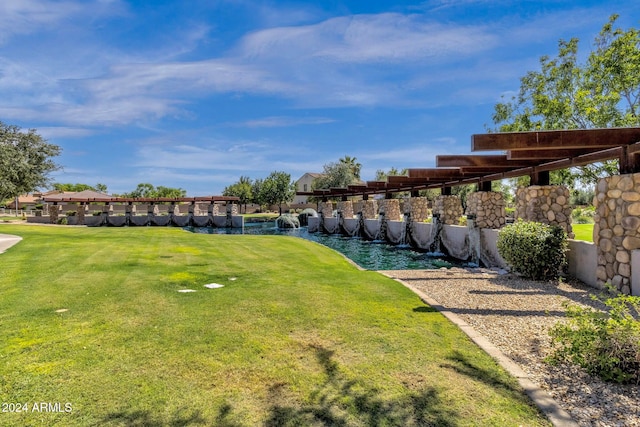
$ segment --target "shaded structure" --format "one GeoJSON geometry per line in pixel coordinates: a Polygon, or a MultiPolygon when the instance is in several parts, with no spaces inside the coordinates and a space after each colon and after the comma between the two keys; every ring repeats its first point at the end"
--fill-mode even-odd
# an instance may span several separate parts
{"type": "Polygon", "coordinates": [[[444,189],[459,185],[478,184],[480,189],[489,190],[489,182],[530,175],[532,185],[549,185],[549,171],[585,165],[612,159],[619,159],[621,174],[640,172],[640,127],[599,129],[476,134],[471,136],[471,151],[502,151],[507,153],[498,155],[437,155],[435,168],[414,168],[408,170],[408,176],[390,176],[387,181],[367,181],[365,185],[351,185],[345,188],[318,189],[310,192],[300,192],[296,194],[324,198],[363,196],[366,200],[370,195],[381,194],[391,194],[399,192],[413,192],[425,189],[444,189]]]}
{"type": "Polygon", "coordinates": [[[43,220],[53,224],[58,223],[60,210],[63,205],[75,207],[75,211],[69,211],[66,219],[68,224],[98,226],[106,225],[113,226],[145,226],[149,225],[162,226],[188,226],[243,227],[243,217],[238,215],[238,197],[220,196],[165,198],[143,198],[115,197],[98,193],[92,194],[89,198],[84,194],[78,193],[70,195],[54,195],[43,198],[48,216],[43,220]],[[85,216],[91,205],[100,209],[95,210],[91,216],[85,216]],[[220,206],[224,207],[225,211],[220,215],[220,206]],[[114,207],[120,208],[115,212],[114,207]]]}
{"type": "MultiPolygon", "coordinates": [[[[517,189],[516,218],[562,226],[572,238],[569,192],[566,187],[550,185],[550,172],[615,159],[619,161],[619,174],[600,181],[596,188],[596,225],[594,229],[594,242],[597,247],[597,279],[600,286],[610,282],[624,293],[640,293],[640,271],[632,278],[633,257],[640,259],[640,229],[640,127],[581,130],[564,130],[478,134],[471,137],[471,152],[491,151],[491,154],[449,155],[436,155],[435,168],[414,168],[408,170],[408,176],[391,176],[385,181],[369,181],[362,185],[354,185],[343,188],[320,189],[303,194],[325,201],[335,197],[345,201],[350,197],[360,197],[365,200],[374,195],[385,195],[385,199],[398,192],[410,192],[412,200],[418,196],[421,189],[441,189],[441,196],[434,202],[433,213],[434,223],[456,224],[460,211],[451,192],[453,186],[476,184],[478,192],[470,194],[466,212],[469,228],[469,235],[478,234],[476,229],[498,228],[504,225],[504,204],[500,194],[491,191],[491,182],[530,175],[530,187],[517,189]]],[[[467,243],[472,245],[476,237],[467,237],[467,243]]],[[[465,253],[480,251],[472,248],[465,253]]]]}

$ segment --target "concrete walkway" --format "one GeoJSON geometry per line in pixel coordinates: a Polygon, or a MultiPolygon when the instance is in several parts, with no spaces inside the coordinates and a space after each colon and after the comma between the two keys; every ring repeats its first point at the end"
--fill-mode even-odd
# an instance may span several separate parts
{"type": "Polygon", "coordinates": [[[21,237],[13,235],[4,234],[0,234],[0,254],[1,254],[23,239],[21,237]]]}

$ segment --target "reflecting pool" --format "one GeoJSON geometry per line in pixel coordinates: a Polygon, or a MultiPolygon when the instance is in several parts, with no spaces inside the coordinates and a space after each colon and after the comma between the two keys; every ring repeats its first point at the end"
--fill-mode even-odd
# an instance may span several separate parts
{"type": "Polygon", "coordinates": [[[212,234],[241,234],[264,235],[288,235],[302,238],[322,244],[343,254],[363,268],[369,270],[435,269],[443,267],[461,266],[465,263],[445,257],[417,251],[407,245],[398,246],[390,245],[381,241],[369,241],[358,238],[339,235],[328,235],[320,233],[309,233],[306,227],[295,229],[278,229],[273,221],[263,223],[245,223],[244,229],[237,228],[193,227],[185,227],[186,230],[197,233],[212,234]]]}

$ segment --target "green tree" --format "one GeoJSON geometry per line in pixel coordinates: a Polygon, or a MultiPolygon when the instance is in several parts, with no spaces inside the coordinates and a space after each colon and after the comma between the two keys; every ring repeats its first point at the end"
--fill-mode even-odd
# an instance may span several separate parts
{"type": "Polygon", "coordinates": [[[52,186],[55,190],[67,192],[78,192],[86,190],[95,190],[95,188],[87,184],[77,183],[76,184],[70,183],[54,183],[52,186]]]}
{"type": "MultiPolygon", "coordinates": [[[[640,125],[638,114],[640,101],[640,32],[635,28],[624,30],[614,27],[617,16],[613,14],[594,41],[595,49],[591,51],[585,64],[578,62],[578,39],[560,40],[558,54],[554,59],[544,55],[540,60],[540,71],[529,71],[521,80],[521,86],[517,96],[496,104],[492,118],[498,132],[528,131],[562,129],[580,129],[634,126],[640,125]]],[[[601,176],[617,173],[617,161],[609,161],[599,164],[589,165],[567,172],[552,172],[552,180],[566,184],[573,185],[577,179],[584,184],[594,183],[601,176]]]]}
{"type": "Polygon", "coordinates": [[[339,159],[339,162],[344,164],[348,166],[351,170],[356,180],[360,180],[360,176],[362,164],[358,163],[356,158],[354,157],[346,156],[346,154],[343,158],[339,159]]]}
{"type": "Polygon", "coordinates": [[[5,124],[0,121],[0,201],[16,197],[34,191],[47,185],[50,181],[48,174],[60,168],[51,158],[60,155],[61,150],[59,146],[49,143],[32,129],[24,133],[19,127],[5,124]]]}
{"type": "Polygon", "coordinates": [[[95,188],[96,191],[104,193],[107,193],[108,189],[107,185],[101,183],[97,183],[94,188],[95,188]]]}
{"type": "MultiPolygon", "coordinates": [[[[375,180],[378,181],[388,181],[388,176],[408,176],[408,170],[407,168],[399,170],[393,166],[388,172],[380,169],[376,171],[375,180]]],[[[395,198],[402,198],[407,196],[409,194],[406,192],[397,192],[390,195],[390,197],[395,198]]]]}
{"type": "Polygon", "coordinates": [[[284,172],[275,171],[270,174],[263,182],[260,189],[264,202],[269,205],[278,204],[279,208],[279,213],[282,214],[282,203],[287,203],[293,200],[295,193],[295,184],[291,179],[291,175],[284,172]]]}
{"type": "Polygon", "coordinates": [[[263,198],[262,188],[264,181],[263,179],[255,179],[251,185],[251,202],[256,204],[262,207],[266,204],[265,200],[263,198]]]}
{"type": "Polygon", "coordinates": [[[136,189],[131,192],[122,194],[123,197],[138,198],[156,198],[160,197],[173,198],[186,197],[186,191],[180,188],[176,188],[161,186],[156,187],[149,183],[139,183],[136,188],[136,189]]]}
{"type": "Polygon", "coordinates": [[[155,198],[156,197],[177,198],[186,197],[186,190],[181,188],[177,188],[161,186],[157,186],[155,190],[156,194],[155,198]]]}
{"type": "Polygon", "coordinates": [[[235,183],[231,185],[226,187],[223,191],[223,196],[232,196],[239,197],[239,202],[241,205],[244,204],[246,213],[247,204],[252,200],[252,184],[251,179],[247,176],[241,176],[239,180],[235,183]]]}
{"type": "Polygon", "coordinates": [[[378,181],[387,181],[388,176],[408,176],[408,169],[406,168],[399,170],[397,168],[393,167],[387,172],[384,172],[386,171],[380,169],[376,171],[375,180],[378,181]]]}
{"type": "Polygon", "coordinates": [[[322,176],[318,177],[313,183],[312,189],[327,189],[333,187],[346,187],[349,185],[359,183],[359,178],[354,173],[353,169],[347,162],[338,162],[336,163],[328,163],[323,166],[324,170],[322,176]]]}

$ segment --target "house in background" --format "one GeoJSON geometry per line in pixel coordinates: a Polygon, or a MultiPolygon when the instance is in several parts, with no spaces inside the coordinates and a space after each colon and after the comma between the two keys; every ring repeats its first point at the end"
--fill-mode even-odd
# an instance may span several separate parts
{"type": "MultiPolygon", "coordinates": [[[[42,197],[58,194],[63,192],[56,190],[50,190],[52,191],[40,192],[36,192],[22,195],[18,196],[17,201],[17,209],[26,209],[30,210],[35,209],[37,205],[42,205],[42,197]]],[[[4,201],[0,201],[0,207],[4,203],[8,209],[16,209],[16,198],[4,201]]]]}
{"type": "MultiPolygon", "coordinates": [[[[313,186],[313,182],[320,177],[324,175],[320,173],[306,173],[295,182],[297,192],[308,192],[312,191],[313,186]]],[[[292,203],[293,204],[308,204],[308,196],[300,196],[296,195],[292,203]]]]}

